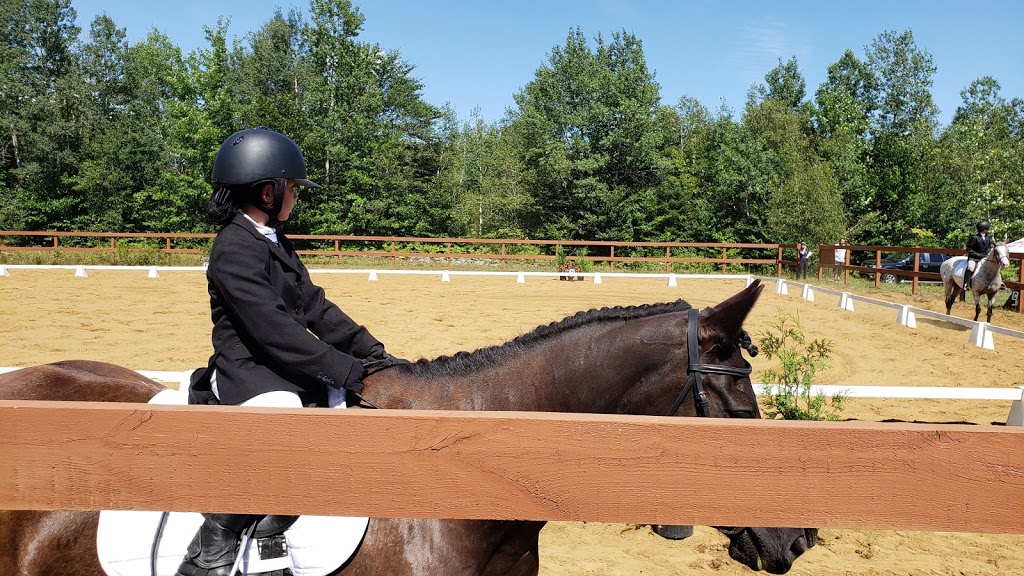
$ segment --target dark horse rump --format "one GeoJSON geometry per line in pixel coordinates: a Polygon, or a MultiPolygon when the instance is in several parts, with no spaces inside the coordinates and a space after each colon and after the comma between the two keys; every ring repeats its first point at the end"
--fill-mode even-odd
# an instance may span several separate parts
{"type": "MultiPolygon", "coordinates": [[[[372,375],[365,381],[364,396],[375,405],[391,409],[506,410],[664,415],[677,408],[680,416],[760,417],[743,350],[753,344],[742,339],[742,323],[763,289],[757,281],[743,291],[697,316],[686,301],[586,311],[537,329],[505,344],[390,368],[372,375]]],[[[481,574],[536,575],[539,569],[538,538],[542,522],[372,519],[358,554],[341,572],[346,575],[464,575],[481,574]]],[[[95,549],[97,512],[34,512],[0,511],[0,574],[102,576],[95,549]]],[[[164,388],[129,369],[102,363],[77,361],[32,367],[0,376],[0,399],[145,402],[164,388]]],[[[813,529],[740,528],[728,531],[730,557],[754,569],[783,573],[817,539],[813,529]]]]}

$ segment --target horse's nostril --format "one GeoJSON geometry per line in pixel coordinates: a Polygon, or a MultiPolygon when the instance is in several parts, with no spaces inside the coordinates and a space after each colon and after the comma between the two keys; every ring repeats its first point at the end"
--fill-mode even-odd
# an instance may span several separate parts
{"type": "Polygon", "coordinates": [[[801,555],[808,550],[809,547],[806,539],[804,536],[800,536],[795,540],[791,546],[790,550],[796,558],[801,555]]]}

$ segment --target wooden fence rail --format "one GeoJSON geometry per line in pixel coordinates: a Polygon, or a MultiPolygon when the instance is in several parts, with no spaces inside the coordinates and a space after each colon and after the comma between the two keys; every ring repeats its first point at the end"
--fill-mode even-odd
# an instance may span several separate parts
{"type": "MultiPolygon", "coordinates": [[[[578,259],[571,249],[587,249],[586,259],[595,262],[606,262],[614,271],[616,263],[647,262],[664,263],[666,272],[670,272],[672,264],[685,263],[717,264],[726,273],[729,264],[752,264],[774,266],[780,275],[782,267],[789,264],[781,260],[784,245],[755,243],[633,242],[554,240],[536,240],[323,235],[296,235],[289,235],[299,248],[305,245],[320,245],[316,249],[297,249],[301,255],[332,257],[357,257],[390,258],[393,264],[399,259],[416,258],[444,260],[450,265],[455,258],[479,258],[499,261],[504,268],[507,261],[556,261],[560,251],[568,261],[578,259]],[[673,254],[687,249],[704,251],[715,256],[678,256],[673,254]],[[639,256],[623,255],[624,251],[639,250],[660,252],[657,256],[639,256]],[[761,257],[750,257],[750,251],[761,251],[761,257]]],[[[215,234],[183,233],[128,233],[41,231],[0,231],[0,249],[8,251],[52,251],[117,253],[119,241],[154,239],[162,246],[156,250],[163,254],[205,254],[209,249],[176,246],[173,241],[211,242],[215,234]],[[66,244],[69,238],[110,240],[108,246],[74,246],[66,244]],[[51,240],[27,245],[19,237],[51,240]]],[[[144,248],[122,244],[122,250],[129,252],[144,252],[144,248]]]]}
{"type": "MultiPolygon", "coordinates": [[[[774,267],[779,278],[785,268],[797,268],[796,244],[744,243],[647,242],[619,242],[609,241],[399,237],[385,236],[307,235],[289,235],[296,244],[298,253],[305,256],[386,258],[396,265],[399,259],[419,258],[445,261],[450,266],[456,258],[473,258],[499,261],[503,269],[509,261],[555,262],[562,253],[567,260],[575,261],[579,258],[570,249],[586,249],[585,257],[588,261],[607,263],[613,272],[617,263],[664,263],[666,273],[671,272],[673,264],[711,264],[719,266],[722,273],[727,273],[729,265],[757,265],[774,267]],[[658,255],[622,256],[622,252],[658,250],[658,255]],[[715,256],[678,256],[678,251],[695,251],[715,256]],[[321,247],[303,249],[304,244],[321,247]]],[[[211,242],[215,235],[198,233],[136,233],[49,231],[0,231],[0,250],[13,252],[24,251],[52,251],[118,253],[118,241],[154,239],[163,247],[156,249],[160,254],[205,254],[209,248],[194,248],[195,241],[211,242]],[[109,246],[69,246],[60,239],[109,239],[109,246]],[[52,241],[25,244],[23,238],[48,239],[52,241]],[[191,241],[192,247],[175,246],[175,241],[191,241]]],[[[909,271],[886,269],[883,273],[912,279],[912,294],[917,294],[920,280],[939,280],[939,274],[918,271],[918,255],[923,252],[961,255],[965,250],[913,247],[847,246],[845,262],[840,268],[845,283],[849,282],[851,271],[873,276],[876,287],[880,285],[882,253],[905,253],[914,255],[914,267],[909,271]],[[852,265],[852,253],[873,251],[875,267],[852,265]]],[[[818,281],[822,279],[824,269],[834,268],[834,245],[819,245],[817,250],[818,264],[818,281]]],[[[1024,265],[1020,265],[1017,282],[1006,282],[1009,289],[1019,291],[1024,285],[1024,265]]],[[[129,252],[142,252],[146,249],[122,244],[120,249],[129,252]]],[[[1024,298],[1018,298],[1017,312],[1024,311],[1024,298]]],[[[1011,254],[1012,259],[1024,260],[1024,254],[1011,254]]]]}
{"type": "Polygon", "coordinates": [[[560,520],[676,524],[778,526],[1024,533],[1024,428],[947,425],[808,422],[497,412],[451,412],[150,406],[134,404],[1,401],[0,414],[0,509],[129,509],[440,518],[560,520]]]}

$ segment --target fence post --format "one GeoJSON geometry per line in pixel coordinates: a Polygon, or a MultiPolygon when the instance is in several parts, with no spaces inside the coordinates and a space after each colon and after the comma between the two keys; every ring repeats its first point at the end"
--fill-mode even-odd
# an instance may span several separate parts
{"type": "MultiPolygon", "coordinates": [[[[725,260],[728,258],[727,249],[728,248],[724,247],[722,249],[722,259],[725,260]]],[[[727,263],[723,261],[721,264],[721,271],[723,274],[727,272],[727,263]]]]}
{"type": "Polygon", "coordinates": [[[876,271],[874,275],[874,284],[876,288],[880,286],[880,274],[879,270],[881,269],[881,249],[877,250],[876,249],[875,267],[876,271]]]}
{"type": "Polygon", "coordinates": [[[846,248],[843,266],[844,285],[848,285],[850,277],[850,272],[847,267],[850,265],[852,249],[848,244],[846,248]]]}
{"type": "Polygon", "coordinates": [[[500,253],[502,257],[501,260],[501,268],[504,269],[506,264],[505,258],[506,254],[506,246],[503,242],[501,245],[501,249],[500,253]]]}
{"type": "Polygon", "coordinates": [[[782,278],[782,271],[783,263],[782,265],[783,257],[783,248],[780,244],[777,249],[777,277],[782,278]]]}
{"type": "Polygon", "coordinates": [[[672,272],[671,271],[671,263],[669,259],[671,258],[671,247],[667,246],[666,247],[666,257],[665,255],[666,261],[666,273],[672,272]]]}
{"type": "MultiPolygon", "coordinates": [[[[1024,309],[1024,288],[1020,287],[1018,289],[1018,295],[1016,311],[1020,314],[1024,309]]],[[[1019,264],[1018,283],[1024,284],[1024,258],[1019,260],[1019,264]]]]}
{"type": "Polygon", "coordinates": [[[818,256],[817,260],[818,264],[817,268],[817,279],[820,284],[823,278],[823,261],[821,245],[819,243],[818,248],[818,253],[817,251],[818,256]]]}
{"type": "MultiPolygon", "coordinates": [[[[917,296],[919,289],[919,282],[918,275],[919,271],[920,253],[915,250],[913,258],[913,269],[914,275],[912,281],[912,294],[917,296]]],[[[915,245],[915,249],[917,248],[915,245]]]]}

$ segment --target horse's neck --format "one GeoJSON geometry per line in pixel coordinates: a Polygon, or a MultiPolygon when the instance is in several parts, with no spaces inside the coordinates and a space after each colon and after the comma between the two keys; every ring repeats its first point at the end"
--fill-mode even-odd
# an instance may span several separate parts
{"type": "Polygon", "coordinates": [[[1001,268],[1000,261],[1000,256],[996,247],[993,245],[988,252],[985,258],[980,262],[978,273],[981,277],[990,278],[995,275],[993,271],[997,271],[1001,268]]]}
{"type": "Polygon", "coordinates": [[[392,397],[404,408],[426,409],[554,411],[561,412],[611,412],[628,389],[660,362],[655,345],[637,338],[637,330],[655,317],[619,322],[601,322],[574,329],[521,349],[511,349],[499,360],[478,369],[450,374],[408,371],[401,376],[405,383],[393,382],[377,389],[398,386],[406,391],[392,397]]]}

